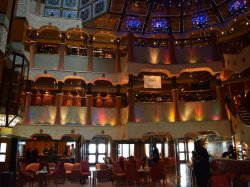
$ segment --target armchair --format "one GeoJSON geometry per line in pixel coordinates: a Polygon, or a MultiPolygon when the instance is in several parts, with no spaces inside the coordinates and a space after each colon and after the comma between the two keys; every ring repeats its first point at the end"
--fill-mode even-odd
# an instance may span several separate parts
{"type": "Polygon", "coordinates": [[[29,183],[29,187],[33,187],[33,183],[35,178],[35,174],[33,174],[25,170],[24,165],[21,163],[19,163],[19,170],[21,181],[21,186],[22,186],[27,182],[29,183]]]}
{"type": "Polygon", "coordinates": [[[96,177],[99,183],[100,182],[112,181],[112,167],[108,167],[106,164],[102,163],[98,163],[97,165],[96,163],[96,177]]]}
{"type": "Polygon", "coordinates": [[[80,165],[80,180],[81,184],[85,184],[86,182],[86,181],[91,174],[90,171],[90,169],[88,161],[84,160],[81,160],[80,165]]]}

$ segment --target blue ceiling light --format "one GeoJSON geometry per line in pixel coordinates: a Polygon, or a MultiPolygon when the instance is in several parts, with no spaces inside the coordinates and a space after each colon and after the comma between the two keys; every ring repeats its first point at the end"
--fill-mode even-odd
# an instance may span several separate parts
{"type": "Polygon", "coordinates": [[[208,26],[208,17],[206,13],[201,13],[203,14],[194,15],[192,18],[192,24],[194,29],[198,29],[203,28],[207,26],[208,26]]]}
{"type": "Polygon", "coordinates": [[[235,15],[240,14],[246,11],[247,10],[247,6],[246,5],[247,1],[245,0],[239,0],[235,1],[235,0],[229,3],[229,11],[231,15],[235,15]]]}
{"type": "Polygon", "coordinates": [[[140,19],[135,17],[128,17],[126,21],[126,31],[135,32],[141,32],[142,30],[142,23],[140,19]]]}
{"type": "Polygon", "coordinates": [[[168,28],[168,23],[166,19],[158,18],[157,19],[153,19],[152,22],[151,27],[152,25],[152,32],[155,33],[167,33],[169,29],[168,28]]]}

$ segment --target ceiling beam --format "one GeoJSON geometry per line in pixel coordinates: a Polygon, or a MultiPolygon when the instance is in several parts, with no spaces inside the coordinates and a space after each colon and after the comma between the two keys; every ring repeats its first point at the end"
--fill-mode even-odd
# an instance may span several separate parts
{"type": "Polygon", "coordinates": [[[152,12],[153,4],[155,3],[157,3],[153,0],[151,1],[150,1],[148,9],[145,20],[142,32],[144,34],[146,30],[149,20],[151,12],[152,12]]]}
{"type": "Polygon", "coordinates": [[[128,0],[125,0],[122,10],[122,11],[119,22],[117,28],[118,33],[121,29],[122,24],[124,19],[125,14],[128,4],[128,0]]]}
{"type": "Polygon", "coordinates": [[[210,0],[211,5],[213,9],[215,12],[215,13],[219,19],[221,24],[223,21],[224,23],[224,20],[221,14],[221,13],[216,5],[215,1],[214,0],[210,0]]]}
{"type": "Polygon", "coordinates": [[[180,25],[179,30],[180,28],[180,33],[183,33],[184,31],[183,19],[184,11],[184,4],[182,4],[180,14],[180,18],[179,23],[180,25]]]}

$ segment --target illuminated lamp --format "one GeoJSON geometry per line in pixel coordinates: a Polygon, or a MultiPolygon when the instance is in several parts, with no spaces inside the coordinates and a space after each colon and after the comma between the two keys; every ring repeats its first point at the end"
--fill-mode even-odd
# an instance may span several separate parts
{"type": "Polygon", "coordinates": [[[22,119],[22,116],[24,111],[24,107],[20,103],[20,97],[22,92],[26,92],[26,88],[24,83],[28,78],[29,67],[29,63],[26,57],[18,51],[12,49],[8,49],[4,55],[0,50],[0,59],[4,60],[0,63],[3,63],[3,73],[1,79],[0,102],[0,127],[13,127],[19,123],[22,119]]]}

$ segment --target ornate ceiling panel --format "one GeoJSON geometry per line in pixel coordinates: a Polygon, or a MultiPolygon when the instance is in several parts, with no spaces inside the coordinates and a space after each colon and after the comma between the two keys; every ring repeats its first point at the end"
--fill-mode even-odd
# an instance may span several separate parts
{"type": "Polygon", "coordinates": [[[88,6],[93,6],[95,10],[99,7],[97,5],[99,1],[99,6],[104,5],[101,11],[101,14],[95,18],[93,17],[82,25],[85,27],[106,29],[121,32],[132,32],[140,34],[153,34],[158,33],[162,34],[171,33],[182,33],[208,28],[222,24],[224,25],[225,21],[239,16],[248,12],[249,6],[249,2],[242,0],[165,0],[113,0],[109,1],[105,0],[97,0],[89,4],[88,6]],[[165,31],[167,27],[167,32],[165,31]]]}

